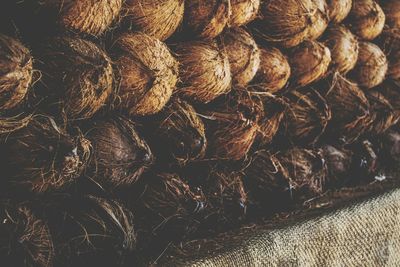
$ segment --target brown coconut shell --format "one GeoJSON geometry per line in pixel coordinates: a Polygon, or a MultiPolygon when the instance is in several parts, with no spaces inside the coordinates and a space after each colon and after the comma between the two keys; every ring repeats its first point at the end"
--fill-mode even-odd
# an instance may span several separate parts
{"type": "Polygon", "coordinates": [[[113,71],[110,58],[96,45],[89,41],[77,38],[67,37],[56,37],[45,43],[37,50],[38,63],[38,67],[42,74],[41,87],[38,91],[39,95],[45,98],[46,103],[51,112],[60,111],[69,119],[87,119],[91,117],[105,105],[113,90],[114,80],[113,71]]]}
{"type": "Polygon", "coordinates": [[[118,94],[119,102],[115,104],[121,109],[132,115],[137,115],[141,116],[154,114],[160,111],[169,100],[175,88],[178,78],[178,64],[166,45],[162,42],[148,35],[140,33],[127,33],[120,36],[115,42],[112,48],[115,56],[115,63],[119,73],[120,79],[120,86],[118,94]]]}
{"type": "Polygon", "coordinates": [[[247,24],[252,21],[258,16],[261,0],[231,0],[231,5],[232,13],[229,19],[228,23],[230,27],[239,27],[247,24]]]}
{"type": "Polygon", "coordinates": [[[353,2],[353,0],[327,0],[329,17],[330,17],[331,21],[335,23],[339,23],[341,22],[347,17],[351,10],[353,2]]]}
{"type": "Polygon", "coordinates": [[[291,74],[291,69],[287,59],[282,53],[279,49],[272,47],[261,47],[260,50],[260,66],[255,78],[255,83],[260,84],[259,90],[268,91],[266,92],[275,93],[279,91],[284,88],[288,81],[291,74]]]}
{"type": "Polygon", "coordinates": [[[388,62],[386,57],[384,53],[377,45],[367,42],[359,42],[359,53],[357,63],[354,69],[349,73],[349,77],[359,84],[362,87],[369,89],[374,87],[378,85],[383,82],[387,73],[388,67],[388,62]]]}
{"type": "Polygon", "coordinates": [[[331,51],[331,56],[332,60],[330,65],[330,69],[344,74],[348,72],[354,68],[357,62],[358,56],[359,45],[357,40],[355,36],[345,27],[340,25],[335,25],[327,29],[323,38],[322,41],[331,51]]]}
{"type": "Polygon", "coordinates": [[[399,28],[400,26],[400,2],[396,0],[380,0],[379,3],[383,10],[385,14],[386,18],[386,24],[393,28],[399,28]]]}
{"type": "Polygon", "coordinates": [[[153,162],[153,156],[146,142],[140,137],[135,128],[135,124],[130,120],[125,117],[114,117],[95,121],[85,135],[87,139],[91,141],[93,150],[86,175],[92,179],[101,186],[108,187],[129,186],[136,182],[143,173],[153,162]]]}
{"type": "Polygon", "coordinates": [[[224,29],[227,25],[231,16],[231,0],[211,0],[207,1],[199,0],[192,0],[187,2],[185,6],[184,19],[184,23],[183,25],[187,32],[190,34],[203,39],[212,39],[219,35],[224,29]]]}
{"type": "Polygon", "coordinates": [[[241,28],[235,28],[231,29],[224,33],[223,37],[223,41],[224,49],[228,57],[229,62],[232,75],[233,83],[239,86],[245,86],[253,79],[257,72],[259,68],[260,64],[260,51],[255,41],[250,34],[241,28]]]}
{"type": "Polygon", "coordinates": [[[330,21],[329,15],[328,12],[328,6],[326,2],[326,0],[314,0],[314,4],[316,5],[313,10],[314,13],[311,17],[312,22],[312,26],[309,27],[308,32],[308,39],[315,40],[317,40],[324,32],[327,28],[330,21]]]}
{"type": "Polygon", "coordinates": [[[367,41],[375,39],[382,31],[384,27],[385,23],[385,14],[380,5],[376,1],[372,0],[354,0],[352,8],[348,17],[346,21],[353,33],[363,40],[367,40],[367,41]]]}
{"type": "Polygon", "coordinates": [[[126,3],[126,19],[132,26],[135,31],[141,32],[163,41],[169,38],[177,29],[183,20],[185,1],[183,0],[128,0],[126,3]]]}
{"type": "Polygon", "coordinates": [[[388,79],[383,83],[376,88],[376,90],[386,98],[389,102],[393,108],[396,113],[396,114],[400,114],[400,81],[388,79]]]}
{"type": "Polygon", "coordinates": [[[323,157],[325,160],[328,172],[327,186],[330,188],[339,188],[343,186],[348,178],[349,178],[349,174],[351,169],[352,159],[352,151],[344,149],[335,147],[330,145],[323,145],[321,149],[323,157]]]}
{"type": "Polygon", "coordinates": [[[2,203],[1,205],[0,218],[2,222],[0,229],[0,238],[2,245],[0,249],[0,258],[9,266],[45,267],[53,267],[54,255],[53,241],[47,224],[36,216],[29,208],[23,205],[19,205],[15,206],[10,203],[2,203]]]}
{"type": "Polygon", "coordinates": [[[227,93],[231,90],[231,84],[232,78],[228,56],[222,48],[221,50],[215,41],[195,41],[193,42],[187,42],[178,44],[175,50],[180,66],[180,78],[182,82],[179,92],[185,97],[198,102],[207,103],[221,95],[227,93]]]}
{"type": "Polygon", "coordinates": [[[377,42],[385,54],[387,58],[389,66],[388,67],[387,77],[400,81],[400,28],[394,28],[392,29],[385,29],[379,37],[377,42]]]}
{"type": "Polygon", "coordinates": [[[2,148],[3,166],[9,177],[7,181],[12,187],[25,188],[30,191],[40,193],[59,189],[78,178],[82,173],[88,158],[90,151],[90,142],[80,134],[71,135],[64,129],[57,125],[53,119],[49,117],[38,117],[30,122],[28,126],[9,135],[3,142],[2,148]]]}
{"type": "Polygon", "coordinates": [[[57,13],[57,21],[60,26],[67,30],[78,33],[83,33],[91,35],[98,36],[105,32],[118,17],[120,13],[123,4],[123,0],[82,0],[78,1],[70,0],[43,0],[41,4],[57,13]]]}
{"type": "Polygon", "coordinates": [[[391,169],[395,166],[400,163],[400,134],[397,130],[391,129],[387,131],[382,135],[378,137],[380,138],[377,141],[377,145],[379,150],[379,154],[381,163],[382,164],[386,167],[391,169]]]}
{"type": "Polygon", "coordinates": [[[291,67],[293,84],[296,86],[303,87],[312,83],[324,77],[327,73],[328,68],[331,62],[331,53],[328,47],[327,47],[321,43],[314,41],[305,41],[300,45],[292,49],[289,53],[289,63],[291,67]]]}
{"type": "Polygon", "coordinates": [[[0,34],[0,70],[1,68],[0,77],[0,111],[7,110],[15,107],[23,101],[31,85],[33,77],[33,60],[29,50],[17,40],[2,34],[0,34]]]}

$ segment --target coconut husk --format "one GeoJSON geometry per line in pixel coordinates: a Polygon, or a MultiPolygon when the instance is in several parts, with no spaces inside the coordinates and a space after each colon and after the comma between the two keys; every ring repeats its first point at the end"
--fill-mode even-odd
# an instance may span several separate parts
{"type": "Polygon", "coordinates": [[[351,179],[347,185],[359,185],[363,183],[369,183],[376,174],[378,170],[378,165],[379,159],[377,151],[375,146],[368,140],[364,139],[352,145],[351,150],[353,153],[351,170],[350,171],[349,176],[351,179]]]}
{"type": "Polygon", "coordinates": [[[207,140],[205,134],[205,128],[203,122],[192,105],[175,97],[165,108],[162,112],[151,118],[145,118],[144,123],[144,130],[152,148],[158,159],[170,163],[175,160],[181,166],[185,165],[189,162],[201,159],[205,154],[207,144],[207,140]]]}
{"type": "Polygon", "coordinates": [[[7,183],[12,187],[25,188],[30,191],[40,193],[60,189],[76,179],[80,176],[87,161],[90,151],[90,142],[79,133],[72,135],[55,123],[53,119],[49,117],[36,117],[26,127],[8,135],[2,142],[2,167],[8,175],[7,183]]]}
{"type": "Polygon", "coordinates": [[[353,33],[363,40],[367,40],[367,41],[375,39],[382,31],[384,27],[385,21],[385,14],[380,5],[376,1],[372,0],[354,0],[352,8],[346,21],[353,33]]]}
{"type": "Polygon", "coordinates": [[[223,41],[224,49],[228,57],[229,62],[232,75],[232,79],[233,84],[240,86],[245,86],[253,79],[257,72],[259,68],[260,64],[260,51],[256,43],[250,34],[241,28],[234,28],[225,32],[223,36],[223,41]]]}
{"type": "Polygon", "coordinates": [[[303,87],[312,83],[322,78],[326,75],[329,66],[331,62],[331,53],[328,47],[327,47],[321,43],[314,41],[305,41],[300,45],[296,47],[291,50],[288,57],[292,72],[292,76],[291,78],[295,86],[303,87]]]}
{"type": "Polygon", "coordinates": [[[0,256],[4,264],[8,266],[46,267],[50,267],[53,266],[54,256],[54,251],[52,238],[47,224],[36,216],[29,208],[23,205],[14,205],[9,202],[11,201],[2,201],[0,213],[0,218],[2,223],[0,229],[0,239],[2,245],[0,249],[0,256]]]}
{"type": "Polygon", "coordinates": [[[350,169],[351,171],[352,157],[353,155],[351,151],[342,148],[338,148],[330,145],[323,145],[321,149],[323,157],[325,160],[328,172],[327,187],[330,188],[339,188],[343,187],[349,177],[350,169]]]}
{"type": "Polygon", "coordinates": [[[168,39],[177,29],[183,20],[185,3],[184,0],[156,0],[158,1],[150,0],[128,0],[126,3],[126,20],[130,23],[133,30],[147,34],[162,41],[168,39]]]}
{"type": "Polygon", "coordinates": [[[354,69],[349,73],[349,77],[359,84],[362,87],[369,89],[374,87],[382,83],[385,78],[388,68],[388,62],[386,57],[382,50],[376,45],[371,43],[365,42],[359,42],[359,53],[357,63],[354,69]]]}
{"type": "Polygon", "coordinates": [[[231,82],[232,80],[230,67],[228,57],[224,50],[220,49],[216,42],[212,41],[195,41],[193,42],[187,42],[178,44],[175,50],[177,58],[180,63],[180,78],[182,82],[179,92],[185,97],[198,102],[207,103],[221,95],[227,93],[231,90],[231,82]]]}
{"type": "Polygon", "coordinates": [[[0,34],[0,67],[1,71],[0,76],[0,111],[8,110],[14,108],[23,101],[31,85],[33,78],[33,60],[28,49],[21,43],[15,39],[2,34],[0,34]]]}
{"type": "Polygon", "coordinates": [[[339,23],[341,22],[347,17],[351,10],[352,6],[353,0],[327,0],[329,17],[330,17],[331,21],[335,23],[339,23]]]}
{"type": "Polygon", "coordinates": [[[380,162],[385,168],[391,168],[395,167],[397,169],[400,162],[400,133],[393,129],[387,131],[377,139],[375,143],[377,143],[378,150],[380,162]]]}
{"type": "Polygon", "coordinates": [[[377,91],[384,96],[385,99],[389,102],[397,116],[400,114],[400,81],[393,80],[389,79],[387,79],[387,80],[376,88],[377,91]]]}
{"type": "Polygon", "coordinates": [[[385,29],[379,37],[377,42],[382,50],[385,54],[387,58],[388,62],[388,66],[387,77],[400,81],[400,29],[396,28],[391,29],[385,29]]]}
{"type": "Polygon", "coordinates": [[[43,104],[47,104],[45,109],[54,114],[60,112],[69,119],[86,119],[90,118],[105,105],[113,90],[114,79],[112,67],[110,58],[96,45],[89,41],[77,38],[67,37],[56,37],[42,44],[37,51],[38,67],[42,74],[41,82],[41,86],[36,92],[39,96],[44,98],[43,104]]]}
{"type": "Polygon", "coordinates": [[[323,37],[322,42],[329,48],[331,52],[331,56],[332,60],[330,66],[330,70],[339,72],[345,74],[354,68],[357,62],[358,56],[359,45],[357,40],[355,36],[345,27],[340,25],[335,25],[329,28],[328,28],[323,37]]]}
{"type": "Polygon", "coordinates": [[[224,29],[227,25],[231,15],[232,10],[230,0],[211,0],[207,1],[199,0],[192,0],[187,2],[185,6],[184,19],[183,25],[186,30],[190,35],[194,35],[199,38],[204,39],[212,39],[219,35],[224,29]]]}
{"type": "Polygon", "coordinates": [[[10,113],[10,112],[1,113],[0,118],[0,135],[2,135],[10,133],[26,127],[32,119],[33,115],[30,111],[26,110],[23,111],[19,110],[14,110],[14,111],[10,113]]]}
{"type": "Polygon", "coordinates": [[[309,27],[308,32],[308,39],[315,40],[317,40],[324,32],[327,28],[330,21],[329,15],[328,12],[328,6],[325,0],[314,0],[315,7],[313,10],[314,13],[311,16],[312,25],[309,27]]]}
{"type": "Polygon", "coordinates": [[[116,65],[120,78],[120,86],[116,106],[131,115],[137,115],[141,116],[154,114],[160,111],[169,100],[175,88],[178,78],[178,64],[166,45],[160,41],[148,35],[140,33],[126,33],[119,36],[112,47],[116,65]]]}
{"type": "Polygon", "coordinates": [[[282,53],[279,49],[272,47],[261,47],[260,50],[260,66],[255,78],[255,83],[260,85],[259,89],[271,93],[276,93],[283,89],[287,83],[291,74],[291,69],[287,59],[282,53]]]}
{"type": "Polygon", "coordinates": [[[260,7],[261,0],[231,0],[231,5],[232,13],[230,17],[228,22],[229,26],[233,28],[235,27],[239,27],[247,24],[252,21],[258,16],[258,12],[260,7]]]}
{"type": "Polygon", "coordinates": [[[114,117],[94,121],[84,136],[91,142],[93,151],[87,168],[86,175],[87,176],[102,187],[115,187],[131,185],[136,182],[145,170],[153,163],[154,159],[151,151],[147,144],[138,134],[135,128],[135,124],[127,118],[114,116],[114,117]]]}
{"type": "Polygon", "coordinates": [[[325,99],[318,92],[313,89],[306,90],[295,90],[285,95],[288,100],[288,108],[286,111],[285,117],[281,124],[281,129],[283,136],[286,136],[292,143],[304,145],[316,143],[322,134],[323,134],[328,123],[331,118],[331,111],[325,99]]]}
{"type": "Polygon", "coordinates": [[[44,0],[39,3],[57,13],[57,23],[66,30],[76,33],[81,33],[98,36],[105,32],[118,17],[120,13],[123,4],[123,0],[115,0],[111,1],[107,0],[82,0],[78,1],[68,0],[44,0]]]}
{"type": "Polygon", "coordinates": [[[386,19],[385,23],[391,27],[395,28],[399,28],[400,26],[400,2],[396,0],[380,0],[379,3],[385,13],[386,19]]]}

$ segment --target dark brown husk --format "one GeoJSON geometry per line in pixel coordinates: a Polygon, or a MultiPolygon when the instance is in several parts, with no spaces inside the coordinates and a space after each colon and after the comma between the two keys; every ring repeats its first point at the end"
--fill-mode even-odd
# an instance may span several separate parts
{"type": "Polygon", "coordinates": [[[166,45],[162,42],[148,35],[140,33],[125,33],[116,40],[112,48],[115,55],[116,66],[119,72],[120,80],[120,86],[116,106],[120,109],[132,115],[137,115],[141,116],[154,114],[160,111],[170,99],[175,88],[178,78],[178,64],[166,45]]]}
{"type": "Polygon", "coordinates": [[[381,7],[376,1],[372,0],[354,0],[352,8],[348,17],[347,18],[347,23],[354,34],[355,34],[360,38],[364,40],[372,40],[378,36],[382,31],[384,27],[385,21],[385,15],[381,7]]]}
{"type": "Polygon", "coordinates": [[[300,87],[303,87],[320,79],[324,77],[328,70],[328,68],[331,62],[331,53],[328,47],[327,47],[321,43],[314,41],[305,41],[300,45],[296,47],[291,50],[288,57],[292,72],[292,76],[293,84],[300,87]]]}
{"type": "Polygon", "coordinates": [[[259,10],[260,6],[261,0],[231,0],[231,5],[232,13],[229,19],[228,23],[230,27],[239,27],[245,25],[250,22],[254,20],[258,15],[259,10]]]}
{"type": "Polygon", "coordinates": [[[396,28],[400,28],[400,2],[397,0],[380,0],[379,3],[383,10],[386,16],[386,24],[387,24],[391,27],[396,28]]]}
{"type": "Polygon", "coordinates": [[[224,50],[219,47],[215,41],[195,41],[178,44],[175,50],[180,66],[180,78],[182,81],[181,88],[179,88],[179,92],[184,96],[192,100],[204,103],[208,103],[223,94],[228,93],[231,89],[231,82],[232,80],[230,67],[228,57],[224,50]]]}
{"type": "Polygon", "coordinates": [[[40,2],[45,6],[52,9],[53,11],[58,13],[57,18],[58,24],[65,29],[77,33],[83,33],[98,36],[105,32],[109,28],[113,21],[117,19],[120,13],[123,4],[123,0],[82,0],[78,1],[70,0],[44,0],[40,2]]]}
{"type": "Polygon", "coordinates": [[[259,90],[268,91],[266,92],[275,93],[279,91],[284,88],[291,74],[291,69],[287,59],[282,53],[279,49],[272,47],[261,47],[260,50],[260,66],[255,78],[255,83],[259,84],[260,86],[259,90]]]}
{"type": "Polygon", "coordinates": [[[193,107],[185,101],[175,98],[165,107],[164,110],[151,119],[146,118],[144,124],[145,131],[153,151],[155,151],[158,160],[164,160],[170,163],[172,160],[177,161],[180,165],[184,165],[189,162],[200,159],[205,155],[207,144],[207,140],[205,134],[205,128],[203,122],[193,107]]]}
{"type": "Polygon", "coordinates": [[[147,34],[162,41],[168,39],[177,29],[183,20],[185,1],[183,0],[128,0],[126,3],[126,19],[131,25],[134,30],[140,32],[147,34]]]}
{"type": "Polygon", "coordinates": [[[187,2],[185,6],[184,22],[184,26],[189,34],[193,35],[193,34],[197,37],[204,39],[210,39],[214,38],[220,34],[224,29],[227,25],[232,12],[231,8],[231,4],[230,0],[210,0],[206,1],[202,0],[192,0],[187,2]]]}
{"type": "Polygon", "coordinates": [[[376,90],[386,98],[389,102],[393,108],[396,114],[400,114],[400,81],[387,79],[386,81],[376,88],[376,90]]]}
{"type": "Polygon", "coordinates": [[[352,6],[353,0],[327,0],[329,17],[330,17],[331,21],[335,23],[339,23],[341,22],[347,17],[351,10],[352,6]]]}
{"type": "Polygon", "coordinates": [[[10,134],[3,142],[2,147],[3,169],[7,172],[9,179],[7,183],[14,187],[23,187],[31,191],[39,193],[56,190],[63,187],[76,179],[80,176],[87,161],[90,151],[90,142],[79,133],[71,135],[64,129],[56,125],[55,121],[49,117],[37,117],[28,124],[28,126],[15,132],[10,134]]]}
{"type": "Polygon", "coordinates": [[[23,128],[27,126],[32,119],[33,118],[33,114],[28,111],[27,110],[23,111],[16,110],[16,111],[9,114],[7,112],[0,115],[0,135],[7,134],[18,130],[23,128]]]}
{"type": "Polygon", "coordinates": [[[332,61],[330,65],[330,70],[335,71],[345,74],[354,68],[357,62],[358,56],[359,45],[357,40],[355,36],[345,27],[340,25],[334,25],[327,29],[323,38],[322,42],[330,49],[332,61]]]}
{"type": "Polygon", "coordinates": [[[377,139],[378,146],[380,159],[381,164],[383,164],[388,168],[392,168],[396,166],[395,168],[399,168],[397,167],[400,162],[400,133],[393,129],[387,131],[377,139]]]}
{"type": "Polygon", "coordinates": [[[324,145],[321,149],[323,157],[327,166],[328,174],[327,187],[332,188],[339,188],[343,186],[348,178],[349,173],[351,169],[352,161],[352,151],[341,148],[337,148],[333,146],[329,145],[324,145]]]}
{"type": "Polygon", "coordinates": [[[400,81],[400,28],[394,28],[392,29],[385,29],[381,35],[378,39],[378,43],[381,48],[385,54],[387,58],[388,62],[388,68],[387,77],[400,81]]]}
{"type": "Polygon", "coordinates": [[[29,208],[23,205],[14,205],[6,201],[1,204],[0,218],[2,223],[0,229],[0,238],[1,242],[0,255],[2,262],[8,266],[44,267],[52,267],[54,255],[53,243],[48,226],[45,222],[35,216],[29,208]]]}
{"type": "Polygon", "coordinates": [[[327,28],[330,21],[330,19],[328,13],[328,8],[327,4],[325,0],[313,0],[315,5],[316,5],[312,12],[314,12],[311,16],[312,25],[309,27],[307,37],[311,40],[317,40],[324,32],[327,28]]]}
{"type": "Polygon", "coordinates": [[[223,36],[223,43],[224,49],[228,57],[229,62],[232,75],[233,83],[239,86],[245,86],[253,79],[257,72],[259,68],[260,64],[260,51],[256,43],[250,34],[241,28],[234,28],[225,32],[223,36]]]}
{"type": "Polygon", "coordinates": [[[61,110],[64,115],[69,119],[87,119],[91,117],[105,105],[113,90],[114,77],[110,58],[96,45],[89,41],[77,38],[67,37],[56,37],[43,44],[37,51],[38,63],[38,67],[42,73],[41,87],[38,91],[39,95],[45,98],[45,102],[52,109],[61,110]]]}
{"type": "Polygon", "coordinates": [[[357,63],[354,69],[349,73],[349,77],[359,84],[362,87],[369,89],[374,87],[382,83],[385,78],[388,68],[388,62],[386,57],[382,50],[376,45],[371,43],[365,42],[359,42],[359,53],[357,63]]]}
{"type": "Polygon", "coordinates": [[[126,118],[116,116],[114,117],[95,121],[85,135],[92,145],[92,153],[86,174],[90,178],[101,186],[109,187],[128,186],[136,182],[142,174],[154,161],[152,153],[146,142],[139,136],[135,128],[135,123],[126,118]]]}
{"type": "Polygon", "coordinates": [[[32,82],[33,70],[33,60],[28,49],[16,39],[0,34],[0,70],[1,68],[0,77],[0,111],[7,110],[14,108],[19,104],[20,104],[27,94],[32,82]]]}

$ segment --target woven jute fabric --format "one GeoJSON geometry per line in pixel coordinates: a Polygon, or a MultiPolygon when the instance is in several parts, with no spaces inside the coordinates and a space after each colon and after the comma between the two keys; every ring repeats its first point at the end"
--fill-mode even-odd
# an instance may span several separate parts
{"type": "Polygon", "coordinates": [[[283,227],[267,230],[259,230],[254,233],[246,235],[239,242],[236,238],[234,245],[227,238],[223,242],[230,247],[205,256],[190,255],[191,260],[185,260],[174,258],[173,262],[167,263],[168,266],[269,266],[400,266],[400,190],[396,189],[365,201],[345,207],[327,214],[303,221],[287,227],[283,227]]]}

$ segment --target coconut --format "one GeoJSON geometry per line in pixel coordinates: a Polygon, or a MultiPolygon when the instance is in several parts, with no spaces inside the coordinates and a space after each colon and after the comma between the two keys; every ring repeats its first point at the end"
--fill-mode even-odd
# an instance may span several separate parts
{"type": "Polygon", "coordinates": [[[328,6],[325,0],[314,0],[315,7],[313,10],[313,15],[311,16],[312,24],[309,28],[308,31],[308,39],[315,40],[319,38],[324,32],[328,26],[330,19],[328,13],[328,6]]]}
{"type": "Polygon", "coordinates": [[[224,49],[228,57],[229,62],[233,80],[233,83],[240,86],[246,86],[254,77],[260,65],[260,51],[257,45],[251,35],[241,28],[229,29],[223,36],[224,49]]]}
{"type": "Polygon", "coordinates": [[[35,216],[29,208],[23,205],[13,205],[8,201],[2,201],[0,213],[0,218],[2,223],[0,229],[0,240],[2,245],[0,249],[0,256],[3,262],[8,266],[46,267],[52,267],[54,254],[53,244],[49,229],[46,223],[35,216]]]}
{"type": "Polygon", "coordinates": [[[196,41],[194,42],[187,42],[177,45],[176,50],[178,60],[180,63],[180,78],[182,81],[181,88],[178,89],[182,95],[193,100],[204,103],[208,103],[219,96],[230,91],[232,78],[228,57],[224,50],[221,50],[215,41],[196,41]]]}
{"type": "Polygon", "coordinates": [[[28,126],[9,135],[4,142],[2,148],[3,158],[2,167],[8,175],[9,179],[7,181],[11,186],[22,187],[26,188],[31,191],[39,193],[58,189],[73,181],[80,176],[87,161],[90,147],[90,142],[84,138],[79,133],[72,135],[64,129],[57,125],[53,119],[49,117],[38,117],[30,122],[28,126]]]}
{"type": "Polygon", "coordinates": [[[335,23],[339,23],[341,22],[347,17],[351,10],[352,6],[353,0],[327,0],[329,17],[330,17],[331,21],[335,23]]]}
{"type": "Polygon", "coordinates": [[[260,6],[261,0],[231,0],[231,5],[232,13],[229,19],[228,23],[230,27],[239,27],[244,25],[250,22],[256,18],[257,17],[260,6]]]}
{"type": "Polygon", "coordinates": [[[95,121],[85,135],[87,139],[91,141],[93,150],[86,175],[102,186],[113,187],[130,185],[136,182],[142,174],[153,162],[153,156],[147,144],[138,134],[135,128],[135,124],[127,118],[115,116],[113,117],[95,121]]]}
{"type": "Polygon", "coordinates": [[[382,83],[385,78],[388,68],[388,64],[387,59],[385,55],[381,49],[376,45],[371,43],[365,42],[359,42],[359,53],[357,62],[355,68],[349,73],[349,77],[359,84],[362,87],[369,89],[374,87],[382,83]]]}
{"type": "Polygon", "coordinates": [[[120,80],[120,86],[118,94],[119,102],[117,104],[118,108],[132,115],[137,115],[141,116],[154,114],[160,111],[169,100],[175,88],[178,78],[178,64],[166,45],[160,41],[148,35],[140,33],[127,33],[120,36],[115,42],[112,48],[115,56],[116,66],[119,72],[120,80]]]}
{"type": "Polygon", "coordinates": [[[166,162],[171,163],[171,160],[177,161],[180,165],[184,165],[189,162],[202,158],[205,154],[207,143],[204,125],[201,119],[194,108],[185,101],[176,98],[167,105],[163,111],[150,119],[147,117],[144,121],[144,128],[150,144],[158,159],[166,162]]]}
{"type": "Polygon", "coordinates": [[[360,184],[360,182],[370,182],[372,177],[374,177],[377,172],[378,164],[379,160],[376,148],[369,140],[360,140],[360,142],[354,144],[351,148],[353,155],[352,160],[352,164],[349,176],[351,179],[353,184],[356,183],[360,184]]]}
{"type": "Polygon", "coordinates": [[[95,44],[83,39],[67,37],[56,37],[41,45],[37,52],[38,62],[38,67],[42,73],[41,86],[37,93],[44,98],[51,112],[57,111],[61,110],[68,119],[87,119],[91,117],[101,108],[105,105],[113,90],[113,72],[110,58],[95,44]]]}
{"type": "Polygon", "coordinates": [[[126,3],[126,19],[131,25],[132,29],[149,35],[162,41],[168,39],[177,29],[183,20],[184,12],[184,0],[128,0],[126,3]]]}
{"type": "Polygon", "coordinates": [[[322,134],[323,134],[328,123],[331,118],[331,111],[326,101],[318,92],[313,89],[308,89],[306,90],[296,90],[289,93],[286,96],[288,100],[288,109],[282,122],[281,127],[282,134],[288,138],[292,143],[304,145],[316,143],[322,134]]]}
{"type": "Polygon", "coordinates": [[[349,173],[351,168],[352,160],[352,151],[344,149],[335,147],[330,145],[324,145],[321,149],[323,157],[326,162],[328,173],[327,186],[330,188],[338,188],[342,187],[348,178],[349,173]]]}
{"type": "Polygon", "coordinates": [[[214,38],[220,34],[224,29],[227,25],[231,14],[231,0],[211,0],[207,1],[199,0],[192,0],[186,3],[184,17],[184,26],[189,34],[193,35],[193,34],[197,37],[204,39],[210,39],[214,38]]]}
{"type": "Polygon", "coordinates": [[[393,29],[385,29],[381,35],[378,39],[378,43],[381,48],[385,54],[387,58],[388,62],[388,68],[387,77],[400,81],[400,29],[395,28],[393,29]]]}
{"type": "Polygon", "coordinates": [[[354,0],[352,8],[348,17],[347,18],[347,23],[354,34],[355,34],[360,38],[364,40],[372,40],[376,38],[382,31],[384,27],[385,21],[385,15],[381,7],[376,1],[372,0],[354,0]]]}
{"type": "Polygon", "coordinates": [[[400,114],[400,81],[392,80],[389,79],[376,88],[376,89],[379,93],[383,95],[385,99],[387,99],[394,110],[396,114],[400,114]]]}
{"type": "Polygon", "coordinates": [[[33,70],[33,60],[28,49],[16,39],[0,34],[0,69],[2,70],[0,74],[0,111],[8,110],[15,107],[22,102],[25,97],[32,82],[33,70]]]}
{"type": "Polygon", "coordinates": [[[387,130],[383,135],[379,136],[379,139],[377,140],[379,151],[380,160],[382,164],[384,164],[385,167],[390,168],[397,167],[400,162],[400,134],[398,131],[392,130],[387,130]]]}
{"type": "Polygon", "coordinates": [[[255,78],[255,82],[260,85],[259,89],[265,91],[272,93],[275,93],[279,91],[284,88],[291,74],[291,69],[287,59],[282,53],[279,49],[272,47],[261,47],[260,50],[260,66],[255,78]]]}
{"type": "Polygon", "coordinates": [[[249,151],[256,137],[259,130],[259,122],[263,114],[263,107],[261,99],[244,89],[237,89],[228,95],[221,97],[200,111],[204,119],[206,127],[206,133],[209,144],[208,151],[210,156],[218,159],[235,160],[243,159],[249,151]]]}
{"type": "Polygon", "coordinates": [[[379,3],[383,10],[386,16],[386,24],[387,24],[391,27],[395,28],[399,28],[400,26],[400,2],[396,0],[383,0],[379,2],[379,3]]]}
{"type": "Polygon", "coordinates": [[[117,19],[120,13],[123,4],[123,0],[82,0],[78,1],[68,0],[42,0],[41,4],[57,13],[57,21],[60,26],[67,30],[78,33],[83,33],[91,35],[98,36],[105,32],[109,28],[113,21],[117,19]]]}
{"type": "Polygon", "coordinates": [[[330,49],[332,61],[330,65],[330,69],[344,74],[348,72],[354,68],[357,62],[358,56],[359,45],[357,40],[355,36],[345,27],[340,25],[335,25],[327,29],[327,30],[323,37],[322,42],[330,49]]]}
{"type": "Polygon", "coordinates": [[[292,76],[291,78],[295,86],[303,87],[324,77],[327,72],[329,66],[331,62],[331,53],[328,47],[327,47],[321,43],[314,41],[305,41],[300,45],[296,47],[291,50],[288,57],[292,72],[292,76]]]}

